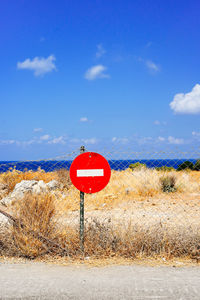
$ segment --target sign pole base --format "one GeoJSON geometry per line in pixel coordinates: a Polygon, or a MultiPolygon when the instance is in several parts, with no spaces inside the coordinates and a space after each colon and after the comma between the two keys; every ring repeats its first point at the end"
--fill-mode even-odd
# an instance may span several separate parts
{"type": "Polygon", "coordinates": [[[80,248],[83,255],[84,255],[84,192],[80,192],[80,248]]]}

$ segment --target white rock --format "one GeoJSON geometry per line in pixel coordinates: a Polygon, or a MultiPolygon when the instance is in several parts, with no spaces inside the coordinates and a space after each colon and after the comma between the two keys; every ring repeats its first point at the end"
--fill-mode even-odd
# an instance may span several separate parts
{"type": "Polygon", "coordinates": [[[8,197],[3,197],[5,198],[1,199],[0,203],[6,206],[8,206],[11,202],[12,204],[12,201],[16,198],[13,198],[9,196],[6,196],[8,197]]]}
{"type": "Polygon", "coordinates": [[[9,219],[7,217],[0,213],[0,231],[4,229],[2,228],[6,228],[4,227],[10,224],[9,222],[9,219]]]}
{"type": "Polygon", "coordinates": [[[32,191],[34,193],[39,194],[43,192],[47,192],[48,190],[47,186],[41,179],[38,183],[37,181],[37,184],[33,186],[32,191]]]}
{"type": "Polygon", "coordinates": [[[48,186],[42,180],[38,181],[34,180],[22,180],[20,183],[16,184],[16,185],[13,191],[8,196],[3,198],[0,202],[1,203],[7,206],[14,200],[17,200],[23,198],[24,194],[28,192],[39,194],[48,191],[48,186]]]}
{"type": "Polygon", "coordinates": [[[55,190],[59,188],[60,188],[60,183],[56,180],[52,180],[46,184],[50,191],[51,190],[55,190]]]}
{"type": "Polygon", "coordinates": [[[33,187],[37,185],[38,183],[38,181],[34,180],[22,180],[20,183],[16,184],[14,189],[10,196],[13,197],[19,198],[23,197],[24,193],[31,191],[30,192],[34,191],[33,190],[33,187]]]}

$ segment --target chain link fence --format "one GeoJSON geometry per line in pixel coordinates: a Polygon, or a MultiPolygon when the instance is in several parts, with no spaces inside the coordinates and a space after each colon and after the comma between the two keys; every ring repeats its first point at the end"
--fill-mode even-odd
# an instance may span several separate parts
{"type": "Polygon", "coordinates": [[[109,162],[111,169],[111,178],[109,184],[99,193],[85,195],[85,219],[84,254],[81,250],[79,236],[80,192],[72,185],[69,175],[69,168],[74,158],[81,152],[77,150],[64,156],[52,159],[37,161],[0,162],[0,253],[7,255],[22,255],[28,257],[35,257],[47,254],[56,255],[64,255],[70,257],[108,257],[119,256],[128,257],[161,256],[165,259],[173,257],[187,256],[198,260],[200,256],[200,160],[200,152],[155,152],[151,153],[133,152],[126,153],[100,152],[109,162]],[[127,159],[113,159],[117,154],[127,159]]]}

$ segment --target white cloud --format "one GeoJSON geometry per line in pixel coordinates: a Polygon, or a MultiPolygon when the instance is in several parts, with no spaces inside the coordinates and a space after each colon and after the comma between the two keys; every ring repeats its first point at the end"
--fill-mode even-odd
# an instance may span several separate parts
{"type": "Polygon", "coordinates": [[[151,137],[139,137],[137,140],[139,145],[147,144],[152,142],[153,140],[153,138],[151,137]]]}
{"type": "Polygon", "coordinates": [[[165,138],[160,136],[158,137],[158,141],[163,142],[165,141],[165,138]]]}
{"type": "Polygon", "coordinates": [[[87,138],[89,139],[85,138],[86,139],[82,138],[84,139],[74,138],[70,139],[69,142],[73,144],[89,144],[93,145],[97,143],[98,143],[99,140],[97,138],[93,137],[94,138],[87,138]]]}
{"type": "Polygon", "coordinates": [[[84,78],[88,80],[94,80],[100,78],[109,78],[111,77],[107,74],[103,72],[107,70],[107,68],[105,66],[101,65],[98,65],[94,66],[88,69],[85,74],[84,78]]]}
{"type": "Polygon", "coordinates": [[[32,140],[25,141],[21,141],[17,142],[17,145],[20,146],[28,146],[34,144],[39,143],[41,142],[35,139],[30,139],[32,140]]]}
{"type": "Polygon", "coordinates": [[[81,143],[81,140],[77,138],[73,138],[69,140],[69,142],[74,144],[81,143]]]}
{"type": "Polygon", "coordinates": [[[200,84],[196,84],[193,88],[191,92],[185,94],[183,93],[179,93],[174,96],[173,100],[170,104],[171,109],[176,113],[185,114],[196,114],[200,113],[200,84]]]}
{"type": "Polygon", "coordinates": [[[200,137],[200,132],[193,131],[192,134],[192,135],[196,137],[200,137]]]}
{"type": "Polygon", "coordinates": [[[41,135],[40,140],[45,141],[50,139],[50,135],[47,134],[42,136],[41,135]]]}
{"type": "Polygon", "coordinates": [[[179,138],[174,138],[176,137],[169,136],[168,139],[169,144],[173,144],[177,145],[184,144],[184,140],[179,138]]]}
{"type": "Polygon", "coordinates": [[[168,122],[164,121],[155,120],[154,123],[154,125],[158,125],[156,126],[161,125],[167,126],[166,125],[168,124],[166,123],[168,122]]]}
{"type": "Polygon", "coordinates": [[[32,131],[37,132],[42,132],[44,130],[41,128],[36,128],[32,131]]]}
{"type": "Polygon", "coordinates": [[[18,141],[12,140],[0,140],[0,145],[9,145],[14,144],[18,141]]]}
{"type": "Polygon", "coordinates": [[[102,57],[106,52],[107,51],[103,48],[102,44],[98,44],[100,45],[97,45],[97,49],[96,56],[98,58],[102,57]]]}
{"type": "Polygon", "coordinates": [[[153,62],[154,61],[148,60],[146,61],[145,62],[145,63],[148,69],[154,72],[158,72],[159,70],[159,69],[158,65],[153,62]]]}
{"type": "Polygon", "coordinates": [[[194,142],[199,141],[200,141],[200,132],[193,131],[192,133],[193,139],[196,141],[194,142]]]}
{"type": "Polygon", "coordinates": [[[29,140],[20,141],[16,140],[0,140],[0,145],[15,145],[24,147],[27,146],[35,144],[43,144],[41,143],[50,144],[66,144],[66,137],[62,136],[53,138],[51,140],[51,136],[47,134],[40,137],[35,137],[29,140]]]}
{"type": "Polygon", "coordinates": [[[90,138],[88,139],[82,139],[81,141],[86,144],[95,144],[99,141],[95,138],[90,138]]]}
{"type": "Polygon", "coordinates": [[[160,121],[157,120],[155,121],[154,122],[155,125],[160,125],[160,121]]]}
{"type": "Polygon", "coordinates": [[[54,62],[56,59],[54,55],[50,55],[50,56],[46,58],[42,57],[36,57],[31,60],[29,58],[22,62],[18,62],[17,64],[17,68],[20,69],[25,69],[29,70],[34,71],[34,75],[37,76],[43,75],[54,70],[56,70],[56,67],[54,62]]]}
{"type": "Polygon", "coordinates": [[[0,145],[10,145],[25,146],[30,145],[36,143],[38,143],[38,140],[34,139],[33,139],[26,141],[10,140],[0,140],[0,145]]]}
{"type": "Polygon", "coordinates": [[[88,122],[89,121],[87,117],[81,117],[80,120],[80,122],[88,122]]]}
{"type": "Polygon", "coordinates": [[[57,137],[49,141],[48,140],[48,144],[64,144],[62,145],[66,144],[65,137],[63,136],[59,136],[61,137],[57,137]]]}
{"type": "Polygon", "coordinates": [[[146,60],[140,57],[137,58],[138,61],[143,63],[149,70],[151,73],[156,73],[160,71],[160,67],[154,62],[151,60],[146,60]]]}
{"type": "Polygon", "coordinates": [[[129,140],[128,138],[120,138],[114,137],[110,140],[114,143],[117,143],[126,144],[130,141],[129,140]]]}

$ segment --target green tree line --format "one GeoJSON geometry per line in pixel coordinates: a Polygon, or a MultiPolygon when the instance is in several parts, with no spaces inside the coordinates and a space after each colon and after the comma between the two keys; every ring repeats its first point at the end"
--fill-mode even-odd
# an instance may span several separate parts
{"type": "MultiPolygon", "coordinates": [[[[200,171],[200,159],[199,159],[194,163],[193,163],[190,161],[186,161],[182,163],[178,166],[177,171],[186,170],[191,170],[200,171]]],[[[130,166],[128,167],[132,170],[144,168],[147,168],[146,164],[140,163],[141,162],[137,162],[133,164],[128,165],[130,166]]],[[[175,168],[166,166],[163,166],[159,167],[154,168],[159,171],[169,171],[176,170],[175,168]]]]}

